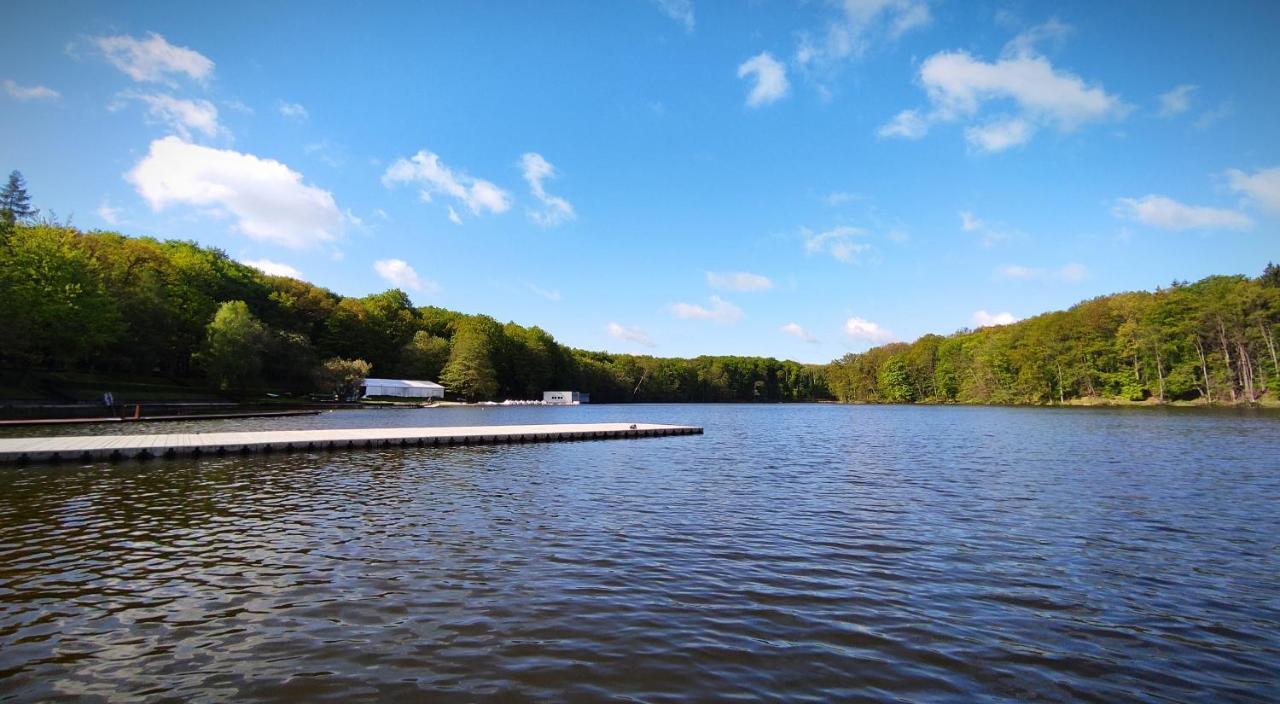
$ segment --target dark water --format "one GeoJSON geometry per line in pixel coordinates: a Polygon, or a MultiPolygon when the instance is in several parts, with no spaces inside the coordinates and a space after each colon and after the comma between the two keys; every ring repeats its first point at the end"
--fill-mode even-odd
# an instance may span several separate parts
{"type": "MultiPolygon", "coordinates": [[[[347,701],[362,699],[438,701],[585,700],[660,701],[1275,701],[1280,699],[1280,415],[1175,411],[797,406],[600,406],[560,409],[365,411],[266,421],[208,422],[209,429],[630,420],[704,424],[707,435],[636,440],[258,457],[4,471],[0,507],[0,700],[347,701]]],[[[186,424],[146,426],[160,432],[186,431],[186,424]]]]}

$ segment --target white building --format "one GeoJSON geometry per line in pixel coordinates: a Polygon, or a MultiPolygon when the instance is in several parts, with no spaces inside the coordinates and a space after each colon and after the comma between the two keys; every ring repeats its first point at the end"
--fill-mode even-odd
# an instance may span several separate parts
{"type": "Polygon", "coordinates": [[[549,405],[577,405],[589,402],[589,394],[573,391],[544,391],[543,403],[549,405]]]}
{"type": "Polygon", "coordinates": [[[367,378],[362,382],[361,393],[362,397],[385,396],[416,398],[443,398],[445,390],[443,386],[434,382],[417,380],[385,379],[367,378]]]}

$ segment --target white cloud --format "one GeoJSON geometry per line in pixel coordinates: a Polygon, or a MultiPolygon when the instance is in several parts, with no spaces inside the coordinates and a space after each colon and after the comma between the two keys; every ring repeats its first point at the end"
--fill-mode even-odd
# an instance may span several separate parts
{"type": "Polygon", "coordinates": [[[919,78],[931,107],[927,115],[911,110],[902,111],[877,132],[882,137],[920,138],[933,123],[980,120],[984,107],[990,104],[1015,106],[1018,112],[989,118],[970,126],[965,133],[970,144],[986,151],[998,151],[1027,142],[1039,127],[1050,126],[1067,133],[1087,123],[1122,118],[1131,108],[1099,85],[1090,85],[1074,74],[1057,68],[1045,57],[1035,53],[1035,44],[1048,38],[1062,38],[1070,29],[1054,20],[1023,33],[1009,43],[999,59],[988,63],[963,51],[942,51],[931,56],[920,65],[919,78]]]}
{"type": "Polygon", "coordinates": [[[654,347],[655,345],[647,333],[638,328],[631,328],[625,327],[615,322],[610,322],[606,327],[606,332],[611,336],[620,340],[631,342],[647,347],[654,347]]]}
{"type": "Polygon", "coordinates": [[[996,119],[983,125],[966,128],[965,133],[966,140],[970,145],[987,152],[997,152],[1013,147],[1022,145],[1029,141],[1034,131],[1033,127],[1025,120],[1021,118],[996,119]]]}
{"type": "Polygon", "coordinates": [[[118,94],[115,101],[107,109],[114,111],[123,109],[125,101],[133,100],[143,103],[147,106],[147,114],[149,120],[169,127],[185,140],[190,142],[192,131],[197,132],[212,139],[225,131],[218,121],[218,112],[213,103],[202,99],[191,100],[179,99],[167,94],[152,94],[129,90],[118,94]]]}
{"type": "Polygon", "coordinates": [[[1231,169],[1226,172],[1229,180],[1229,185],[1232,190],[1242,193],[1254,200],[1270,211],[1280,213],[1280,166],[1266,169],[1260,169],[1251,174],[1247,174],[1239,169],[1231,169]]]}
{"type": "Polygon", "coordinates": [[[654,0],[655,4],[670,18],[682,24],[687,33],[693,33],[695,26],[695,18],[692,0],[654,0]]]}
{"type": "Polygon", "coordinates": [[[773,288],[773,283],[767,276],[746,272],[730,272],[724,273],[706,272],[706,279],[709,286],[716,289],[741,292],[763,291],[773,288]]]}
{"type": "Polygon", "coordinates": [[[882,138],[890,138],[895,137],[907,139],[919,139],[926,135],[928,130],[928,122],[922,118],[917,110],[903,110],[877,131],[877,135],[882,138]]]}
{"type": "Polygon", "coordinates": [[[93,43],[100,49],[111,64],[137,82],[158,82],[170,84],[169,76],[185,75],[189,78],[203,83],[213,75],[214,62],[192,49],[172,45],[159,34],[149,33],[145,40],[123,35],[93,38],[93,43]]]}
{"type": "Polygon", "coordinates": [[[561,301],[561,293],[557,290],[552,290],[544,289],[533,284],[527,284],[527,288],[532,292],[550,301],[561,301]]]}
{"type": "Polygon", "coordinates": [[[12,98],[21,102],[40,100],[55,100],[60,97],[60,93],[50,88],[38,85],[34,86],[23,86],[10,79],[4,79],[3,86],[5,93],[12,98]]]}
{"type": "Polygon", "coordinates": [[[278,105],[279,113],[285,118],[299,122],[306,122],[309,118],[309,113],[303,105],[296,103],[292,103],[280,101],[278,105]]]}
{"type": "Polygon", "coordinates": [[[1159,96],[1160,107],[1157,113],[1159,117],[1166,118],[1187,112],[1190,107],[1192,94],[1197,89],[1197,85],[1187,84],[1182,84],[1159,96]]]}
{"type": "Polygon", "coordinates": [[[406,262],[400,259],[377,260],[373,266],[376,273],[382,278],[394,286],[420,292],[425,291],[431,293],[438,292],[440,287],[436,282],[421,278],[417,272],[406,262]]]}
{"type": "Polygon", "coordinates": [[[1227,100],[1220,104],[1216,107],[1201,114],[1192,124],[1195,129],[1203,131],[1208,129],[1217,123],[1234,115],[1235,113],[1235,106],[1233,101],[1227,100]]]}
{"type": "Polygon", "coordinates": [[[264,258],[256,260],[241,260],[241,263],[270,275],[277,276],[290,277],[296,279],[303,280],[304,276],[298,269],[286,264],[272,261],[264,258]]]}
{"type": "Polygon", "coordinates": [[[566,199],[548,194],[544,187],[543,181],[557,176],[553,166],[537,153],[529,152],[522,156],[520,164],[523,177],[529,185],[531,192],[544,206],[543,210],[531,210],[528,215],[535,223],[543,227],[551,227],[577,218],[573,207],[566,199]]]}
{"type": "MultiPolygon", "coordinates": [[[[389,166],[382,177],[383,185],[390,188],[403,183],[416,183],[421,187],[420,196],[425,202],[431,202],[434,195],[445,195],[464,205],[476,216],[483,212],[502,213],[510,209],[510,197],[505,191],[489,181],[472,177],[462,172],[456,172],[442,163],[438,155],[424,149],[407,159],[401,157],[389,166]]],[[[451,209],[451,219],[458,223],[457,213],[451,209]]]]}
{"type": "Polygon", "coordinates": [[[819,342],[818,338],[807,331],[801,326],[793,321],[780,328],[781,332],[794,336],[807,343],[814,344],[819,342]]]}
{"type": "Polygon", "coordinates": [[[981,245],[985,248],[989,248],[1002,241],[1012,238],[1015,233],[1007,230],[1002,226],[993,226],[978,218],[971,211],[959,211],[962,231],[976,233],[981,236],[981,245]]]}
{"type": "Polygon", "coordinates": [[[710,307],[686,303],[677,303],[670,307],[674,316],[680,319],[695,319],[710,320],[722,323],[732,323],[742,319],[743,313],[741,309],[717,296],[710,296],[710,307]]]}
{"type": "Polygon", "coordinates": [[[447,216],[450,221],[451,222],[456,225],[462,225],[462,219],[453,206],[448,206],[447,211],[447,216]]]}
{"type": "Polygon", "coordinates": [[[1027,114],[1040,120],[1053,123],[1063,130],[1070,130],[1084,123],[1101,120],[1122,114],[1125,108],[1122,102],[1099,86],[1090,86],[1073,74],[1055,69],[1047,58],[1030,55],[1005,57],[993,62],[983,62],[962,51],[937,53],[925,61],[920,70],[920,78],[936,111],[944,118],[974,116],[987,101],[1011,100],[1027,114]]]}
{"type": "Polygon", "coordinates": [[[873,322],[859,317],[851,317],[844,323],[844,333],[851,339],[878,344],[890,342],[896,339],[893,333],[873,322]]]}
{"type": "Polygon", "coordinates": [[[867,198],[864,195],[856,193],[835,191],[827,195],[825,199],[826,205],[834,207],[846,203],[867,198]]]}
{"type": "Polygon", "coordinates": [[[109,201],[104,199],[95,212],[103,221],[110,225],[118,225],[123,214],[123,208],[112,206],[109,201]]]}
{"type": "Polygon", "coordinates": [[[1030,281],[1057,281],[1073,283],[1082,281],[1088,277],[1088,269],[1082,265],[1077,263],[1070,263],[1055,269],[1017,265],[1008,265],[998,268],[996,272],[998,276],[1008,279],[1030,281]]]}
{"type": "Polygon", "coordinates": [[[866,243],[852,241],[853,238],[865,236],[867,232],[860,228],[845,226],[839,226],[817,234],[806,228],[801,228],[800,232],[805,242],[805,251],[809,254],[815,254],[826,253],[838,260],[846,263],[856,261],[858,255],[871,249],[871,245],[866,243]]]}
{"type": "Polygon", "coordinates": [[[825,38],[816,42],[807,36],[803,36],[795,56],[797,62],[803,66],[814,64],[829,64],[848,57],[861,55],[875,38],[882,36],[893,41],[912,30],[927,25],[931,20],[928,4],[922,0],[842,0],[832,3],[840,8],[839,16],[828,22],[825,38]]]}
{"type": "Polygon", "coordinates": [[[300,248],[335,239],[342,231],[344,219],[330,192],[303,183],[301,175],[280,162],[230,150],[220,150],[187,143],[177,137],[171,136],[151,142],[149,153],[125,177],[155,212],[179,204],[232,215],[236,220],[236,229],[251,238],[294,248],[300,248]]]}
{"type": "Polygon", "coordinates": [[[978,310],[973,315],[973,321],[976,327],[982,327],[1006,325],[1012,324],[1019,319],[1009,312],[990,313],[985,310],[978,310]]]}
{"type": "Polygon", "coordinates": [[[785,67],[767,51],[759,54],[743,62],[737,69],[737,77],[742,78],[753,77],[754,84],[747,98],[746,104],[753,108],[772,103],[784,97],[789,89],[789,85],[785,72],[785,67]]]}
{"type": "Polygon", "coordinates": [[[1115,216],[1165,230],[1210,229],[1246,230],[1251,228],[1254,223],[1250,217],[1237,211],[1212,207],[1187,205],[1161,195],[1148,195],[1141,198],[1118,198],[1112,212],[1115,216]]]}

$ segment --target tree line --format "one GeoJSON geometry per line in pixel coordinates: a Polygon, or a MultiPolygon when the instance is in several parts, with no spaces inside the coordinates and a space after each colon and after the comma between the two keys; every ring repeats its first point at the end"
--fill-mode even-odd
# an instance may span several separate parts
{"type": "Polygon", "coordinates": [[[130,237],[110,232],[83,232],[53,222],[35,223],[28,217],[5,220],[0,238],[0,364],[15,370],[66,371],[203,380],[212,388],[232,393],[264,391],[351,393],[365,375],[438,380],[454,395],[467,400],[536,399],[546,390],[567,389],[589,392],[595,401],[809,401],[830,399],[824,367],[766,358],[721,356],[678,359],[584,351],[563,346],[544,330],[429,306],[417,307],[403,291],[394,289],[362,297],[346,297],[297,279],[267,274],[229,258],[224,252],[189,242],[130,237]]]}
{"type": "Polygon", "coordinates": [[[1269,394],[1273,401],[1280,387],[1280,361],[1277,356],[1277,339],[1280,335],[1280,266],[1268,264],[1260,277],[1212,276],[1195,283],[1179,282],[1152,292],[1131,292],[1099,297],[1062,311],[1048,313],[1012,324],[959,332],[950,336],[927,335],[911,343],[893,343],[833,361],[828,370],[830,390],[842,402],[949,402],[1007,404],[1059,404],[1084,399],[1113,399],[1129,401],[1193,401],[1252,404],[1269,394]]]}

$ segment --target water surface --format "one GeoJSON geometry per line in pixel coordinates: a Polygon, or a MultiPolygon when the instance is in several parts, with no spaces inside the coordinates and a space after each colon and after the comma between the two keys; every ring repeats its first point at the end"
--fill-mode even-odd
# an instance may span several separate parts
{"type": "Polygon", "coordinates": [[[0,504],[0,699],[103,701],[599,700],[646,701],[1276,701],[1280,687],[1280,416],[1261,413],[1162,410],[675,405],[353,411],[313,417],[47,429],[58,434],[625,420],[703,425],[707,435],[631,440],[255,456],[4,470],[0,504]]]}

